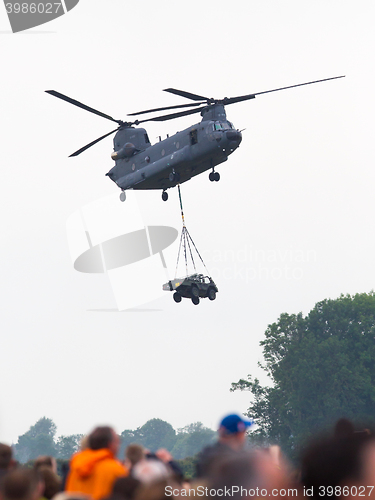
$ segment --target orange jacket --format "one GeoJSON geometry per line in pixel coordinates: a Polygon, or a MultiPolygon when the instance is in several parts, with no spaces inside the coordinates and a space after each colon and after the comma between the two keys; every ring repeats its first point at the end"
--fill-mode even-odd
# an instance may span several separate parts
{"type": "Polygon", "coordinates": [[[68,475],[65,490],[69,492],[79,492],[89,495],[95,500],[99,500],[107,496],[111,493],[114,481],[119,477],[128,475],[128,471],[113,455],[109,449],[104,448],[97,450],[87,449],[72,456],[70,464],[70,471],[68,475]]]}

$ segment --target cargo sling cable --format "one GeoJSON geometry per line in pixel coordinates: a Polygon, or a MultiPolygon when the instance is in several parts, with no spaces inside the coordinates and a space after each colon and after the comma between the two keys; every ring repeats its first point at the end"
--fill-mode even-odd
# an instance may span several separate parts
{"type": "Polygon", "coordinates": [[[181,235],[177,261],[175,275],[176,279],[181,249],[183,245],[185,260],[186,276],[188,276],[188,257],[187,248],[191,256],[190,257],[195,271],[196,273],[196,268],[190,243],[192,244],[209,276],[209,272],[195,244],[187,229],[185,224],[183,208],[181,195],[180,188],[180,184],[178,184],[178,191],[180,203],[182,220],[182,226],[183,224],[181,235]]]}
{"type": "Polygon", "coordinates": [[[175,277],[177,274],[179,261],[182,245],[184,249],[186,272],[186,277],[170,280],[162,286],[164,291],[173,291],[173,298],[175,302],[180,303],[183,297],[191,299],[192,303],[197,306],[200,302],[200,298],[207,298],[212,301],[215,300],[218,289],[215,283],[210,276],[206,276],[197,273],[193,255],[193,247],[199,257],[208,274],[208,270],[199,252],[186,227],[185,223],[180,188],[178,183],[178,190],[181,210],[182,222],[182,229],[178,254],[175,277]],[[196,273],[189,275],[188,268],[188,262],[189,254],[196,273]]]}

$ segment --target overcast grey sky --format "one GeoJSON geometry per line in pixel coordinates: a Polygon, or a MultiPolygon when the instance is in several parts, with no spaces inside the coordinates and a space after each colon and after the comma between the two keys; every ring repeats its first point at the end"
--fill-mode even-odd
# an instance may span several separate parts
{"type": "MultiPolygon", "coordinates": [[[[319,300],[373,290],[375,282],[374,187],[374,4],[371,0],[354,2],[340,0],[198,1],[182,2],[170,1],[80,0],[78,6],[57,20],[26,32],[12,35],[5,10],[0,7],[1,79],[1,161],[2,273],[0,441],[13,442],[43,415],[54,420],[60,434],[84,433],[100,422],[112,424],[120,431],[140,426],[156,416],[179,428],[197,420],[214,429],[223,413],[248,409],[249,394],[229,393],[230,383],[251,373],[267,381],[256,363],[262,359],[259,344],[265,330],[282,312],[306,314],[319,300]],[[113,166],[111,136],[76,158],[67,158],[75,150],[114,128],[109,122],[43,93],[52,88],[119,119],[136,110],[185,103],[184,99],[163,93],[162,88],[173,87],[218,98],[246,94],[343,74],[347,78],[264,95],[227,108],[227,117],[243,132],[242,146],[219,169],[221,182],[212,184],[205,173],[182,185],[186,224],[220,289],[216,301],[203,300],[197,308],[188,300],[176,305],[169,294],[131,311],[118,312],[107,275],[80,274],[72,268],[65,223],[73,211],[119,190],[104,174],[113,166]]],[[[151,141],[190,126],[199,114],[160,124],[145,124],[151,141]]],[[[161,204],[160,192],[143,193],[142,202],[150,210],[161,204]]],[[[173,190],[164,209],[179,213],[177,191],[173,190]]]]}

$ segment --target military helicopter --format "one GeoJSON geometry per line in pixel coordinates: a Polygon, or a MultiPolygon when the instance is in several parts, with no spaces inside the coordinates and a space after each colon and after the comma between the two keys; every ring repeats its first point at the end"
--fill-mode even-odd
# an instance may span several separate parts
{"type": "Polygon", "coordinates": [[[195,101],[191,103],[151,109],[129,114],[128,116],[136,116],[144,114],[182,108],[194,108],[141,120],[127,122],[116,119],[54,90],[47,90],[46,92],[83,109],[117,123],[117,128],[93,141],[70,155],[72,157],[80,154],[103,139],[116,132],[114,139],[114,152],[110,155],[116,164],[106,174],[121,189],[120,200],[126,201],[125,191],[129,189],[142,190],[161,189],[164,202],[169,198],[166,190],[187,181],[205,171],[210,170],[209,177],[210,181],[220,181],[220,174],[214,170],[216,166],[226,161],[230,155],[238,148],[242,140],[242,134],[226,117],[225,106],[252,99],[259,95],[340,78],[344,76],[338,76],[240,96],[221,99],[208,98],[204,96],[172,88],[164,89],[164,91],[195,101]],[[165,121],[199,112],[202,117],[201,121],[174,135],[151,145],[146,129],[137,126],[146,121],[165,121]]]}

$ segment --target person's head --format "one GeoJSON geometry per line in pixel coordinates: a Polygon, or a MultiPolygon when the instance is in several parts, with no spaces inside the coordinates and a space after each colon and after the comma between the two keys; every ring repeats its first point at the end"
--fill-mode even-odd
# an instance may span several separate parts
{"type": "Polygon", "coordinates": [[[107,448],[114,454],[112,455],[117,455],[119,447],[120,442],[119,437],[111,427],[107,426],[102,426],[94,429],[89,436],[88,440],[89,448],[93,450],[97,450],[107,448]]]}
{"type": "Polygon", "coordinates": [[[54,457],[45,455],[43,456],[39,456],[35,459],[34,463],[34,467],[37,471],[41,467],[48,467],[55,473],[57,473],[57,465],[56,460],[54,457]]]}
{"type": "Polygon", "coordinates": [[[305,451],[302,458],[301,478],[304,488],[307,490],[313,491],[314,497],[322,499],[331,497],[335,487],[353,486],[359,486],[363,478],[364,463],[363,458],[364,450],[368,448],[373,439],[367,432],[349,432],[336,432],[334,437],[327,437],[319,439],[315,438],[313,442],[305,451]]]}
{"type": "Polygon", "coordinates": [[[345,418],[340,418],[336,423],[334,429],[334,436],[337,438],[346,438],[350,437],[354,434],[355,430],[353,423],[349,420],[345,418]]]}
{"type": "Polygon", "coordinates": [[[125,454],[126,459],[128,459],[130,463],[131,467],[132,467],[145,458],[145,452],[144,447],[140,445],[135,443],[131,443],[126,449],[125,454]]]}
{"type": "Polygon", "coordinates": [[[175,484],[169,480],[161,479],[162,480],[157,480],[151,483],[143,484],[137,491],[135,496],[135,500],[170,500],[170,495],[166,493],[168,491],[167,486],[174,488],[178,488],[175,484]]]}
{"type": "Polygon", "coordinates": [[[53,471],[52,467],[44,465],[38,466],[38,471],[44,483],[44,491],[43,496],[48,500],[52,499],[60,490],[61,485],[61,481],[58,475],[53,471]]]}
{"type": "Polygon", "coordinates": [[[137,490],[140,486],[141,482],[131,476],[121,477],[116,480],[113,485],[111,497],[112,496],[119,499],[128,500],[132,500],[134,497],[137,490]]]}
{"type": "Polygon", "coordinates": [[[2,480],[0,484],[0,496],[1,500],[38,500],[43,492],[44,484],[38,473],[34,469],[17,468],[7,473],[2,480]]]}
{"type": "Polygon", "coordinates": [[[6,444],[0,443],[0,469],[6,470],[10,467],[12,459],[12,448],[6,444]]]}
{"type": "Polygon", "coordinates": [[[146,460],[142,460],[136,464],[132,470],[132,475],[143,484],[150,484],[162,480],[169,478],[171,476],[171,472],[166,465],[161,460],[151,458],[146,460]]]}
{"type": "Polygon", "coordinates": [[[221,422],[218,430],[219,440],[221,443],[226,444],[234,449],[240,449],[244,446],[246,439],[246,431],[254,422],[237,414],[230,414],[223,418],[221,422]]]}

